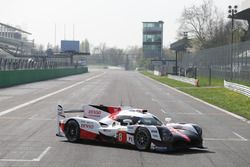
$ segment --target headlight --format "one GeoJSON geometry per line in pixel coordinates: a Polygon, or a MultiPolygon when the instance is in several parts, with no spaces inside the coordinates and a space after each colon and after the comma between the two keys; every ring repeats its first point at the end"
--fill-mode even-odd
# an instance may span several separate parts
{"type": "Polygon", "coordinates": [[[193,125],[193,126],[197,132],[200,137],[202,136],[202,130],[199,126],[195,125],[193,125]]]}
{"type": "Polygon", "coordinates": [[[166,128],[160,128],[159,130],[162,141],[171,141],[173,136],[171,132],[166,128]]]}

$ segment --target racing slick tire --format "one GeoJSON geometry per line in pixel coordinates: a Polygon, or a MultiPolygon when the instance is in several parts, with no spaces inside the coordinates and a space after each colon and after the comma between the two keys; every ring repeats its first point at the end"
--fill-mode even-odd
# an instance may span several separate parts
{"type": "Polygon", "coordinates": [[[79,139],[80,133],[80,129],[78,123],[74,120],[69,120],[66,125],[65,128],[65,135],[69,142],[77,142],[79,139]]]}
{"type": "Polygon", "coordinates": [[[147,129],[143,127],[140,127],[136,130],[134,138],[135,145],[138,150],[143,150],[141,151],[148,150],[150,148],[151,142],[151,137],[150,133],[147,129]]]}

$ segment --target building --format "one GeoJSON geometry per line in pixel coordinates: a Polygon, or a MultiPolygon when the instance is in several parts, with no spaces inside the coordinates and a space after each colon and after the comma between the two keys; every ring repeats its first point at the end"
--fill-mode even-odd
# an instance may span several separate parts
{"type": "Polygon", "coordinates": [[[143,53],[144,57],[149,58],[151,58],[162,59],[163,55],[162,47],[163,49],[163,21],[158,21],[160,22],[143,22],[143,53]]]}
{"type": "Polygon", "coordinates": [[[27,35],[31,35],[31,33],[25,31],[15,27],[2,23],[0,23],[0,50],[8,53],[12,55],[27,55],[31,54],[31,50],[33,49],[34,45],[34,41],[30,41],[27,39],[27,35]]]}

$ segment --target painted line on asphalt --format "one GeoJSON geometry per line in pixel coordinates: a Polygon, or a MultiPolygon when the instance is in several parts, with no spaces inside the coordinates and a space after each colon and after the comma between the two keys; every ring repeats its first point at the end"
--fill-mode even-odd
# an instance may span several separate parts
{"type": "Polygon", "coordinates": [[[28,119],[32,120],[33,119],[37,116],[39,115],[37,114],[35,114],[28,118],[28,119]]]}
{"type": "Polygon", "coordinates": [[[0,117],[0,120],[29,120],[44,121],[52,121],[56,120],[56,118],[52,119],[53,118],[36,118],[32,117],[34,118],[29,117],[31,118],[17,117],[0,117]]]}
{"type": "Polygon", "coordinates": [[[243,141],[249,141],[247,139],[235,132],[232,133],[234,134],[238,137],[243,141]]]}
{"type": "Polygon", "coordinates": [[[47,153],[51,148],[52,147],[48,147],[36,158],[32,160],[39,162],[47,153]]]}
{"type": "Polygon", "coordinates": [[[1,162],[37,162],[41,161],[41,160],[48,152],[51,148],[52,147],[47,147],[37,158],[31,159],[0,159],[1,162]]]}
{"type": "Polygon", "coordinates": [[[195,100],[207,105],[211,107],[227,114],[242,121],[250,124],[250,121],[243,117],[230,112],[226,110],[214,105],[204,101],[188,94],[177,89],[164,84],[149,77],[142,74],[140,74],[144,77],[152,81],[161,85],[177,92],[187,96],[195,100]]]}
{"type": "Polygon", "coordinates": [[[178,113],[174,112],[176,113],[173,112],[173,114],[180,115],[201,115],[203,114],[191,113],[178,113]]]}
{"type": "Polygon", "coordinates": [[[200,111],[195,109],[194,111],[200,115],[204,114],[200,111]]]}
{"type": "Polygon", "coordinates": [[[165,114],[168,113],[163,109],[160,110],[165,114]]]}
{"type": "Polygon", "coordinates": [[[94,79],[100,77],[106,73],[104,72],[96,76],[91,77],[83,81],[78,82],[74,84],[64,88],[48,94],[40,97],[36,99],[30,101],[19,105],[14,107],[1,112],[0,113],[0,117],[7,114],[12,112],[14,111],[30,105],[40,101],[57,94],[72,88],[82,84],[86,82],[94,79]]]}
{"type": "Polygon", "coordinates": [[[203,140],[208,141],[232,141],[245,142],[249,140],[245,139],[247,140],[243,140],[239,138],[203,138],[203,140]]]}
{"type": "Polygon", "coordinates": [[[152,101],[159,103],[158,102],[156,99],[152,98],[152,101]]]}

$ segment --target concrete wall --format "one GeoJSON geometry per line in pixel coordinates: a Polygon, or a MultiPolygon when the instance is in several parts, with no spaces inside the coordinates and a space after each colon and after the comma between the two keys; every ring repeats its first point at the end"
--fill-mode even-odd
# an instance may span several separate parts
{"type": "Polygon", "coordinates": [[[33,82],[45,80],[52,79],[65,76],[79,74],[88,72],[88,68],[86,67],[82,68],[78,68],[76,69],[74,68],[58,69],[54,69],[36,70],[24,70],[4,71],[0,71],[0,88],[13,86],[15,85],[33,82]]]}

